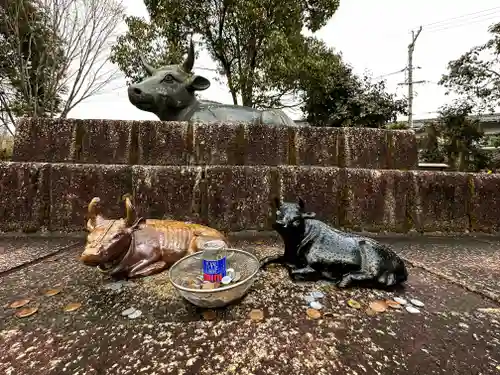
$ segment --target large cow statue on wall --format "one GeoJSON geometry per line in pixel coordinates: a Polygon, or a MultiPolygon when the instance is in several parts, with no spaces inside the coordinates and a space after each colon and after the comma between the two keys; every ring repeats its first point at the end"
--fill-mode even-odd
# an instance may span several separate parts
{"type": "Polygon", "coordinates": [[[149,76],[141,82],[129,86],[128,91],[129,100],[133,105],[142,110],[154,113],[163,121],[187,121],[212,122],[216,121],[229,122],[250,122],[256,124],[296,126],[295,122],[288,117],[283,111],[275,109],[263,110],[242,106],[222,104],[212,101],[197,100],[194,92],[205,90],[210,87],[210,81],[204,77],[192,73],[194,62],[194,47],[191,39],[187,58],[182,65],[170,65],[155,69],[141,58],[142,63],[149,76]]]}

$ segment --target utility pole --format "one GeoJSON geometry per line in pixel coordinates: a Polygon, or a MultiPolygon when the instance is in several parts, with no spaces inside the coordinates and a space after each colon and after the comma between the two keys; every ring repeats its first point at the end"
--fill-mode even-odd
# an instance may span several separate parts
{"type": "Polygon", "coordinates": [[[413,116],[412,112],[413,108],[413,83],[414,85],[413,78],[413,54],[416,41],[422,30],[422,26],[421,25],[416,34],[412,29],[412,40],[408,47],[408,124],[411,130],[413,126],[413,116]]]}

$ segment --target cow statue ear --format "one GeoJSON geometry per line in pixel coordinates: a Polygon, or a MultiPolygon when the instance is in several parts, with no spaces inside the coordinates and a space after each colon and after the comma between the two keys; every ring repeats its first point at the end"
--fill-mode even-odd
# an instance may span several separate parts
{"type": "Polygon", "coordinates": [[[298,199],[298,204],[301,211],[303,211],[305,207],[305,203],[303,199],[299,196],[298,199]]]}
{"type": "Polygon", "coordinates": [[[191,78],[191,82],[187,86],[189,90],[194,91],[202,91],[208,89],[210,86],[210,81],[204,77],[199,75],[195,75],[191,78]]]}

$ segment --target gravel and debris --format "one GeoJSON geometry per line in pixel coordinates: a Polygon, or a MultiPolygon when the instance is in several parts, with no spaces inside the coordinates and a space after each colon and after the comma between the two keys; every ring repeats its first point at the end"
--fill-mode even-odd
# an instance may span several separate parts
{"type": "MultiPolygon", "coordinates": [[[[292,283],[283,267],[276,265],[258,273],[258,278],[246,297],[237,304],[221,309],[205,310],[195,307],[180,297],[169,283],[167,273],[135,281],[113,282],[97,270],[82,265],[78,260],[80,248],[57,251],[58,247],[67,246],[70,241],[54,240],[52,248],[47,240],[0,238],[0,264],[4,272],[0,273],[0,374],[81,374],[235,374],[315,374],[500,374],[500,305],[457,284],[453,278],[458,275],[476,288],[487,288],[491,293],[500,295],[500,239],[495,237],[474,238],[460,237],[403,237],[378,239],[392,244],[405,258],[425,263],[429,268],[409,267],[410,278],[406,286],[387,290],[357,289],[340,290],[328,282],[292,283]],[[15,315],[23,309],[37,309],[22,319],[15,315]],[[26,252],[24,264],[17,259],[21,247],[26,252]],[[13,302],[30,300],[18,307],[10,307],[13,302]],[[71,304],[74,308],[70,313],[64,310],[71,304]]],[[[272,239],[257,242],[241,241],[233,245],[256,254],[259,258],[282,251],[282,244],[272,239]]]]}

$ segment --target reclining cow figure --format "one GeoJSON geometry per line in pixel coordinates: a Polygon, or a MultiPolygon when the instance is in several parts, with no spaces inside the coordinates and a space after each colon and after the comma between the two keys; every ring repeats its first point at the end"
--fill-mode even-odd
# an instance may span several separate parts
{"type": "Polygon", "coordinates": [[[100,199],[96,197],[92,199],[88,207],[88,216],[87,226],[88,234],[85,249],[79,258],[85,265],[95,266],[101,271],[115,278],[132,278],[143,277],[159,273],[169,268],[173,263],[186,256],[200,250],[205,242],[215,239],[221,239],[227,243],[223,234],[216,230],[202,225],[172,220],[165,220],[145,219],[138,216],[129,196],[125,196],[126,218],[122,219],[108,219],[102,216],[99,210],[100,199]]]}
{"type": "Polygon", "coordinates": [[[141,82],[129,86],[128,93],[130,102],[139,109],[154,113],[163,121],[174,121],[225,122],[249,122],[253,124],[298,126],[295,122],[282,111],[278,109],[259,110],[254,108],[234,105],[223,104],[212,101],[198,101],[194,92],[208,89],[211,81],[200,75],[192,74],[195,54],[192,40],[191,40],[187,58],[181,65],[170,65],[155,69],[141,58],[142,65],[149,76],[141,82]]]}
{"type": "Polygon", "coordinates": [[[271,256],[264,258],[261,262],[262,267],[272,263],[279,263],[287,266],[290,277],[294,280],[316,280],[322,278],[333,280],[339,287],[344,288],[355,282],[362,282],[373,283],[380,286],[390,286],[407,281],[408,274],[403,260],[386,245],[369,238],[335,229],[315,218],[315,212],[305,212],[303,199],[299,198],[297,203],[281,202],[275,197],[276,213],[276,220],[273,226],[283,239],[285,246],[284,255],[271,256]]]}

